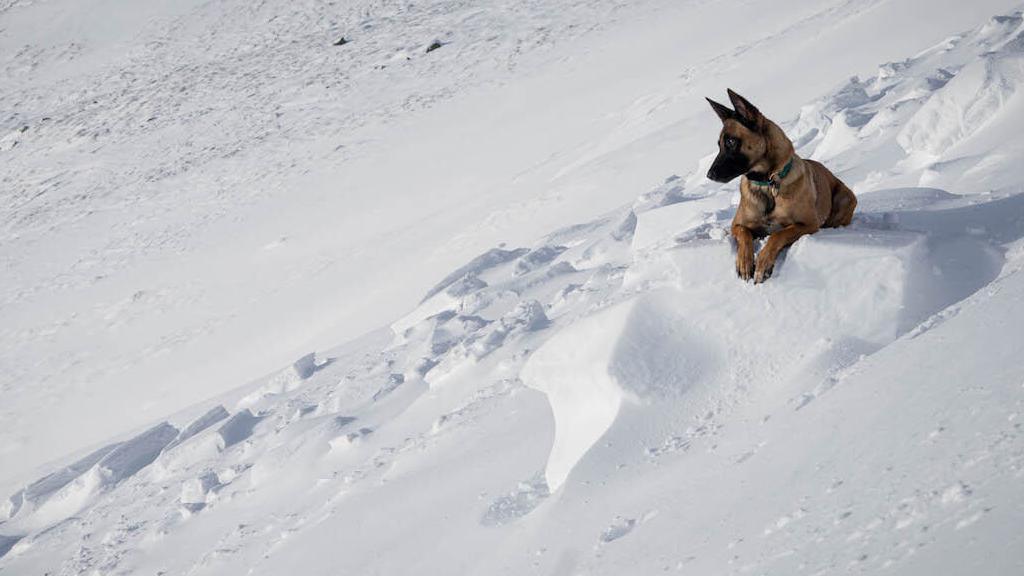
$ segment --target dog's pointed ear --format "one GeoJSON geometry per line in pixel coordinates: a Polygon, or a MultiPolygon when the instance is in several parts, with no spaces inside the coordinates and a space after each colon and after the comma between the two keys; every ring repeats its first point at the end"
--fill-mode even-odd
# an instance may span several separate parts
{"type": "Polygon", "coordinates": [[[706,99],[722,122],[735,117],[735,112],[731,109],[724,105],[710,99],[711,98],[706,98],[706,99]]]}
{"type": "Polygon", "coordinates": [[[765,122],[765,118],[757,108],[746,99],[730,89],[727,90],[728,95],[736,111],[737,116],[744,121],[744,123],[759,130],[763,129],[765,122]]]}

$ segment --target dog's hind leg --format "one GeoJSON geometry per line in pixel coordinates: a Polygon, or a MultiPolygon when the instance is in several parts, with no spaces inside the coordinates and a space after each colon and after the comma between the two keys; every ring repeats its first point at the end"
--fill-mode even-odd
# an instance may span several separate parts
{"type": "Polygon", "coordinates": [[[837,179],[833,188],[832,195],[832,203],[830,215],[826,220],[823,227],[843,227],[850,224],[857,204],[857,200],[854,194],[847,186],[837,179]]]}

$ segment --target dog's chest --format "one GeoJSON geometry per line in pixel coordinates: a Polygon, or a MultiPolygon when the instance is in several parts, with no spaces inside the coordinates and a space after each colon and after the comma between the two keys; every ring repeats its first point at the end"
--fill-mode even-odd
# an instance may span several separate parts
{"type": "Polygon", "coordinates": [[[761,224],[767,228],[772,229],[788,225],[793,223],[793,206],[790,198],[776,190],[771,190],[764,187],[749,186],[746,193],[750,219],[761,224]]]}
{"type": "Polygon", "coordinates": [[[760,219],[770,222],[777,211],[776,195],[770,190],[766,188],[753,186],[748,186],[747,194],[751,207],[760,219]]]}

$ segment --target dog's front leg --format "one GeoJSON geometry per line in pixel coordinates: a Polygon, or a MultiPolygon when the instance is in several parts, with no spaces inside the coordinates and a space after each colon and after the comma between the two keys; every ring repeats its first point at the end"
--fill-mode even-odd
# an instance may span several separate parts
{"type": "Polygon", "coordinates": [[[733,224],[731,231],[736,243],[737,250],[736,261],[736,270],[739,277],[746,281],[751,279],[754,275],[754,258],[753,235],[752,231],[748,228],[740,224],[733,224]]]}
{"type": "Polygon", "coordinates": [[[816,232],[819,227],[803,224],[791,224],[771,234],[757,257],[754,278],[755,283],[762,283],[771,276],[776,260],[780,252],[803,235],[816,232]]]}

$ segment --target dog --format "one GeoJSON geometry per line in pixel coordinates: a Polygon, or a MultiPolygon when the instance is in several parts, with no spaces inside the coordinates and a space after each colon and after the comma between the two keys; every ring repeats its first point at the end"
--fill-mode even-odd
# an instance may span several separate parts
{"type": "Polygon", "coordinates": [[[740,201],[730,229],[736,243],[736,271],[741,280],[762,283],[771,276],[779,253],[805,234],[813,234],[821,228],[848,226],[851,222],[857,203],[854,193],[841,181],[819,162],[803,159],[796,155],[792,143],[780,127],[766,117],[746,99],[729,89],[728,95],[734,109],[706,98],[723,124],[718,140],[719,152],[707,173],[708,179],[725,184],[740,175],[740,201]],[[766,236],[767,240],[755,259],[753,238],[766,236]]]}

